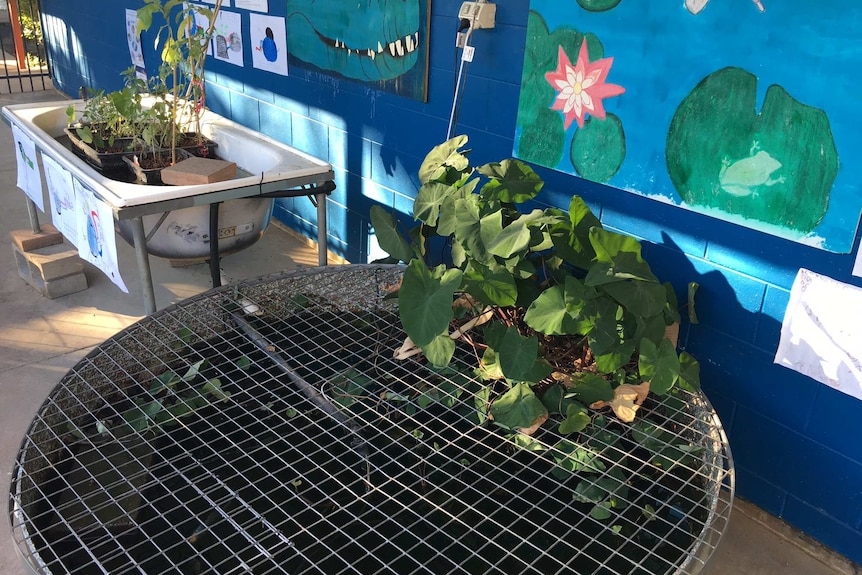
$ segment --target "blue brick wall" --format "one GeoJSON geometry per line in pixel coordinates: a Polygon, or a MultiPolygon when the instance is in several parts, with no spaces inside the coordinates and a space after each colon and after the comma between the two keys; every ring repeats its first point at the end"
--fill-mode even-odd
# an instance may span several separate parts
{"type": "MultiPolygon", "coordinates": [[[[862,282],[850,276],[853,255],[831,254],[542,168],[537,170],[547,183],[540,202],[566,207],[573,192],[582,195],[607,227],[636,236],[645,242],[644,252],[659,276],[672,282],[681,294],[687,281],[699,281],[698,324],[684,326],[681,343],[701,361],[704,388],[727,428],[737,465],[738,493],[858,562],[862,562],[862,403],[772,363],[790,288],[798,268],[804,268],[859,286],[862,282]]],[[[429,99],[425,104],[374,91],[359,84],[293,66],[287,78],[252,70],[248,54],[245,69],[212,60],[208,64],[207,104],[218,112],[333,163],[339,187],[327,203],[331,247],[352,262],[365,261],[374,250],[369,240],[369,208],[377,203],[396,208],[406,220],[418,186],[416,174],[425,151],[445,138],[453,88],[454,38],[459,0],[432,0],[429,99]]],[[[511,155],[529,0],[512,0],[498,3],[496,30],[475,33],[476,59],[470,67],[458,132],[468,134],[476,163],[500,159],[511,155]]],[[[41,0],[56,81],[63,90],[74,95],[81,83],[113,90],[128,62],[123,26],[124,9],[140,5],[132,0],[41,0]]],[[[316,238],[316,210],[306,198],[278,200],[275,216],[310,237],[316,238]]],[[[287,3],[270,0],[270,13],[283,16],[287,3]]],[[[147,51],[148,63],[156,58],[147,51]]]]}

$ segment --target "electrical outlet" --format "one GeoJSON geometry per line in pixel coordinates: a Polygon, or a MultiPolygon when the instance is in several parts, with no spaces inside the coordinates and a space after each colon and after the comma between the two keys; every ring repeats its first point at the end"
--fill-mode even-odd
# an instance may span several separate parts
{"type": "Polygon", "coordinates": [[[462,4],[458,15],[459,19],[466,19],[470,21],[472,29],[487,29],[495,27],[496,4],[483,1],[479,2],[471,1],[467,1],[462,4]]]}

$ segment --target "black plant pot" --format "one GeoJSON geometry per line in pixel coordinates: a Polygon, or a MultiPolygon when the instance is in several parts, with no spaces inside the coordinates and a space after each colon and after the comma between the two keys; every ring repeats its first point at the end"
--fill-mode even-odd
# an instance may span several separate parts
{"type": "Polygon", "coordinates": [[[132,147],[133,140],[130,138],[117,138],[113,141],[113,145],[108,149],[98,149],[94,146],[86,142],[79,137],[74,127],[63,129],[70,141],[72,151],[92,166],[101,172],[119,170],[124,168],[123,156],[128,154],[132,147]]]}

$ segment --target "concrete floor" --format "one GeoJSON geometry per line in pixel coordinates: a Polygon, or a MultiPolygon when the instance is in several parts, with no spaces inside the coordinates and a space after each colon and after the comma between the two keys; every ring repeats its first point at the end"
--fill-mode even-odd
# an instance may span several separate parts
{"type": "MultiPolygon", "coordinates": [[[[0,494],[6,498],[12,468],[21,439],[38,408],[57,381],[80,359],[99,343],[142,317],[143,303],[132,249],[118,237],[120,271],[131,293],[124,294],[100,272],[86,263],[85,270],[90,287],[84,291],[54,299],[45,298],[18,276],[10,242],[9,231],[29,228],[24,195],[16,187],[16,167],[10,128],[3,122],[0,126],[0,242],[0,337],[0,494]]],[[[737,500],[729,529],[713,558],[710,573],[714,575],[826,575],[862,573],[855,565],[832,553],[751,504],[737,500]]],[[[222,268],[229,278],[245,278],[316,264],[316,249],[280,227],[271,226],[260,242],[240,253],[224,258],[222,268]]],[[[150,258],[158,308],[210,288],[209,269],[205,264],[173,269],[166,260],[150,258]]],[[[0,575],[16,575],[26,573],[10,534],[8,517],[4,511],[0,524],[0,575]]],[[[57,91],[0,96],[0,106],[29,101],[63,99],[57,91]]]]}

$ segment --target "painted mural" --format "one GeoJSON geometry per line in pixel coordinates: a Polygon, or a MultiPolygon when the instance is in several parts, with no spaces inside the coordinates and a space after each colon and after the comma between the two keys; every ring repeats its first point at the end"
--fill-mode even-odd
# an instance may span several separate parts
{"type": "Polygon", "coordinates": [[[288,0],[287,5],[287,37],[289,57],[328,73],[364,83],[372,87],[421,101],[427,100],[429,7],[430,0],[365,0],[359,3],[347,0],[288,0]]]}
{"type": "Polygon", "coordinates": [[[814,3],[797,0],[687,0],[673,3],[650,0],[531,0],[515,141],[515,156],[525,160],[833,252],[850,252],[862,206],[862,162],[852,161],[862,148],[858,72],[862,67],[862,53],[855,49],[856,32],[862,24],[862,4],[855,0],[814,3]]]}

